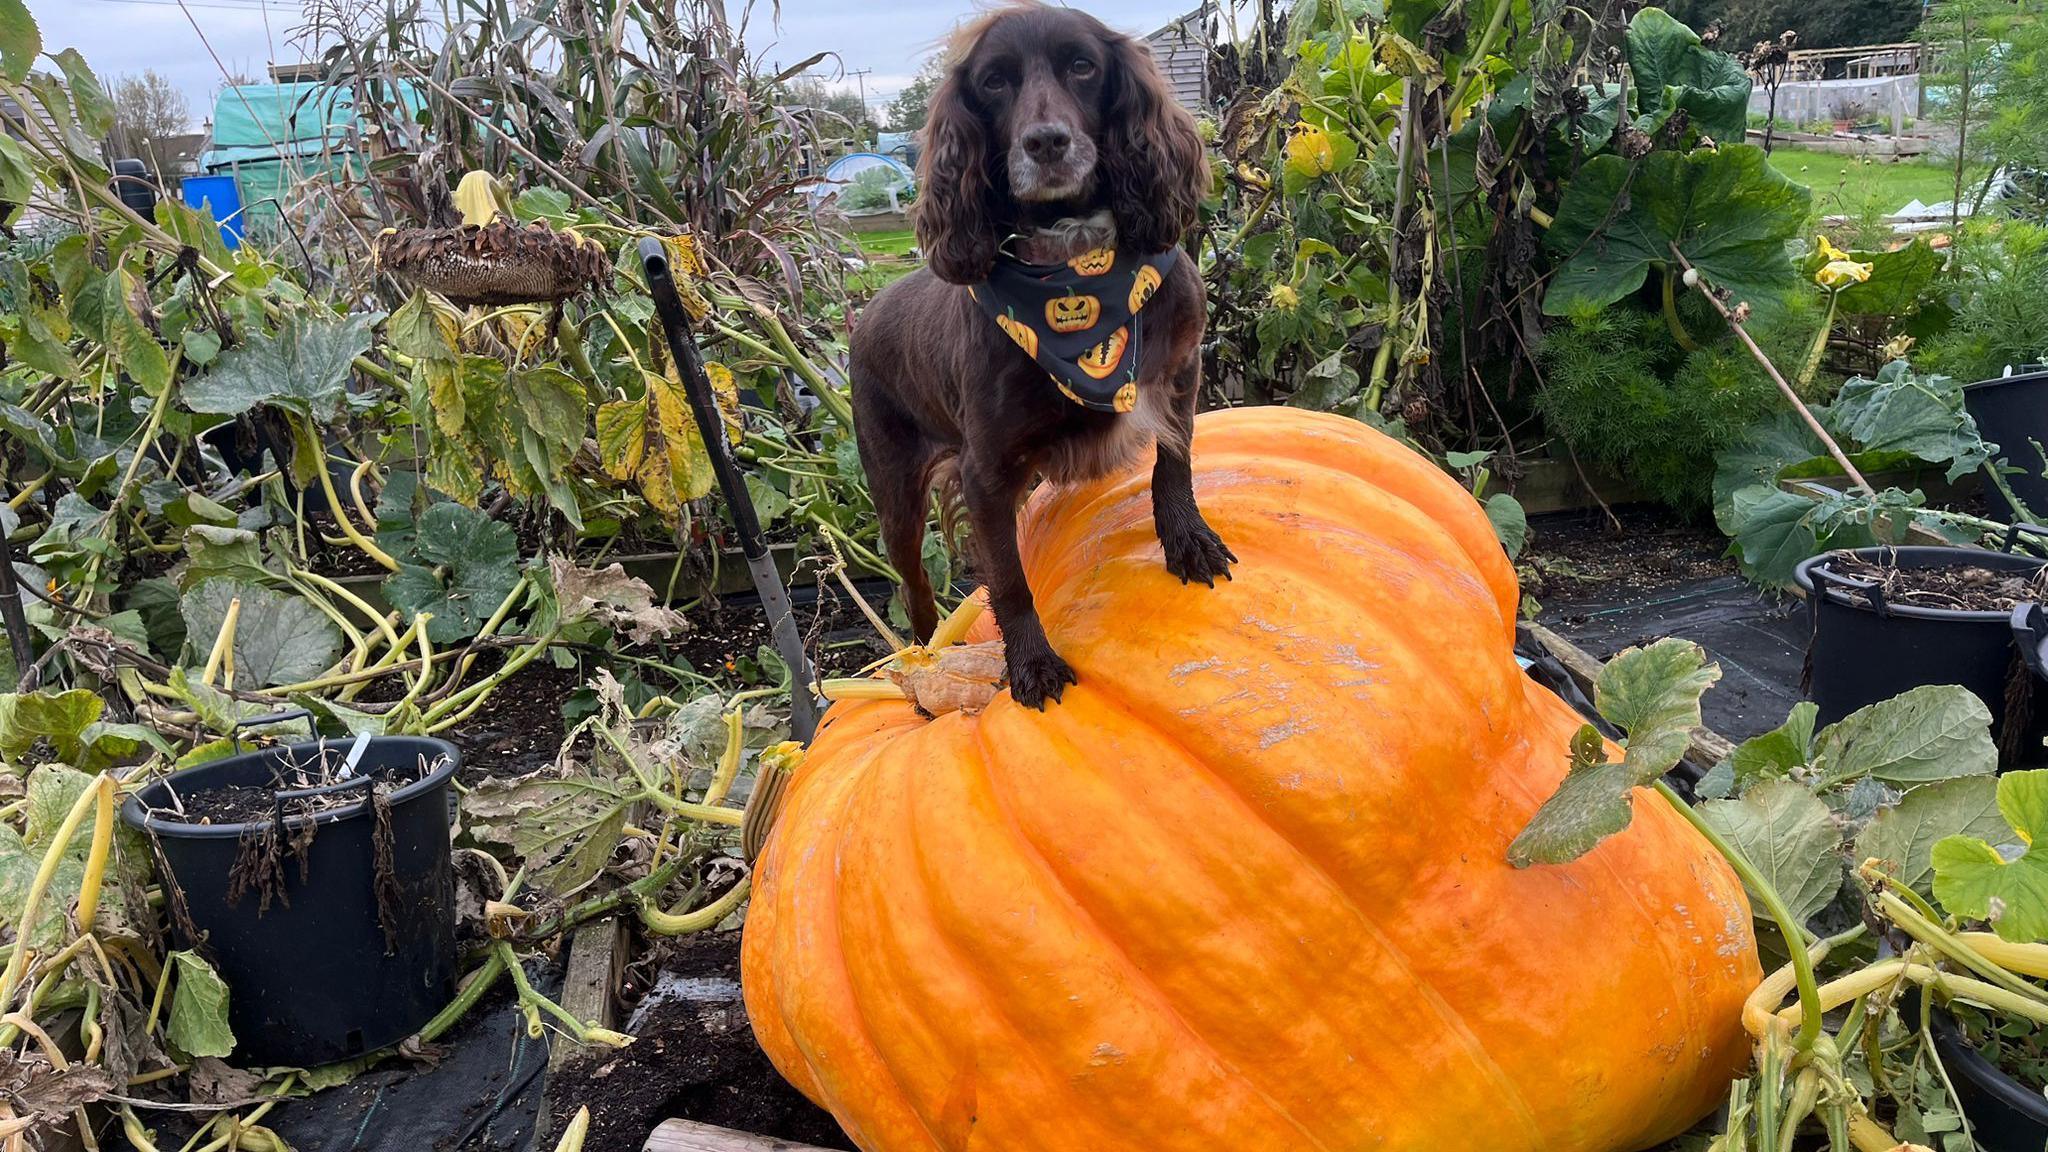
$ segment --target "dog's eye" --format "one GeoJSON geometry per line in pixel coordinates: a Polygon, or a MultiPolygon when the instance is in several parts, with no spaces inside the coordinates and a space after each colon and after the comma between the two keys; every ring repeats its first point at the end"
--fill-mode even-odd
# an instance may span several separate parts
{"type": "Polygon", "coordinates": [[[1098,67],[1094,61],[1085,57],[1075,58],[1070,67],[1070,74],[1077,79],[1087,79],[1092,77],[1098,72],[1098,67]]]}
{"type": "Polygon", "coordinates": [[[982,77],[981,84],[984,90],[990,92],[999,92],[1007,86],[1007,80],[1002,74],[992,72],[982,77]]]}

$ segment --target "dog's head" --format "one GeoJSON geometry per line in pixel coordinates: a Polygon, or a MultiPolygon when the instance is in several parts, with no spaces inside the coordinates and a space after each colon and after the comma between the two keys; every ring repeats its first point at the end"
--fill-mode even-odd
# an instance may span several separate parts
{"type": "Polygon", "coordinates": [[[918,240],[939,278],[966,285],[986,279],[1005,229],[1021,218],[1052,219],[1108,207],[1115,219],[1121,246],[1152,253],[1174,245],[1193,222],[1210,180],[1206,158],[1191,116],[1177,104],[1146,48],[1085,13],[1028,2],[1000,9],[963,28],[949,50],[947,75],[933,95],[919,165],[919,198],[913,211],[918,240]]]}

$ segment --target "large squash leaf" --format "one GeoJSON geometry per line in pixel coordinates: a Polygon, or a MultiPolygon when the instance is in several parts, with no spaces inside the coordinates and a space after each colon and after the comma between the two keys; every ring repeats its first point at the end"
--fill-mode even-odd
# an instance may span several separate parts
{"type": "Polygon", "coordinates": [[[404,563],[384,584],[384,595],[392,605],[411,615],[432,612],[426,633],[435,644],[447,644],[473,637],[518,582],[518,546],[515,531],[481,512],[453,503],[434,504],[421,516],[414,546],[419,563],[404,563]]]}
{"type": "Polygon", "coordinates": [[[1827,411],[1825,422],[1832,432],[1872,452],[1903,452],[1924,461],[1948,464],[1947,476],[1951,482],[1983,466],[1994,448],[1983,441],[1973,418],[1965,409],[1961,385],[1946,376],[1912,374],[1905,361],[1895,361],[1881,370],[1875,379],[1855,378],[1845,384],[1827,411]]]}
{"type": "Polygon", "coordinates": [[[341,647],[341,636],[333,622],[306,600],[257,585],[221,578],[205,580],[183,596],[179,604],[189,643],[201,657],[222,629],[230,604],[238,597],[242,602],[233,643],[237,685],[246,686],[277,686],[314,678],[328,667],[341,647]]]}
{"type": "Polygon", "coordinates": [[[1889,784],[1907,786],[1966,776],[1992,775],[1997,767],[1997,750],[1990,734],[1991,714],[1979,697],[1960,685],[1926,685],[1858,710],[1818,734],[1814,756],[1829,783],[1838,784],[1869,776],[1889,784]]]}
{"type": "Polygon", "coordinates": [[[323,426],[339,419],[354,359],[370,349],[372,315],[342,317],[288,314],[276,333],[259,333],[223,354],[210,372],[184,383],[181,394],[187,406],[196,412],[234,415],[269,404],[323,426]]]}
{"type": "Polygon", "coordinates": [[[2012,837],[1997,807],[1995,777],[1969,776],[1916,788],[1906,793],[1896,806],[1881,810],[1859,835],[1855,843],[1855,858],[1880,860],[1896,881],[1929,895],[1933,873],[1932,850],[1935,843],[1956,834],[2000,845],[2012,837]]]}
{"type": "Polygon", "coordinates": [[[1762,150],[1745,144],[1688,153],[1654,152],[1633,163],[1615,155],[1597,156],[1582,167],[1563,197],[1545,243],[1564,263],[1555,273],[1542,305],[1546,314],[1561,316],[1591,312],[1621,300],[1642,288],[1651,271],[1672,264],[1674,244],[1713,286],[1730,291],[1738,299],[1761,299],[1789,287],[1797,277],[1785,246],[1802,228],[1809,212],[1810,192],[1770,167],[1762,150]]]}
{"type": "MultiPolygon", "coordinates": [[[[1827,805],[1804,786],[1789,780],[1770,780],[1749,789],[1740,799],[1708,801],[1696,809],[1702,820],[1721,834],[1784,900],[1796,918],[1803,922],[1832,901],[1844,878],[1843,859],[1837,850],[1841,838],[1827,805]]],[[[1764,906],[1753,889],[1750,894],[1753,906],[1761,916],[1764,906]]]]}
{"type": "Polygon", "coordinates": [[[1705,48],[1696,32],[1657,7],[1645,8],[1631,20],[1626,37],[1627,54],[1637,96],[1637,126],[1654,134],[1677,111],[1684,110],[1695,128],[1722,144],[1740,142],[1746,134],[1751,77],[1733,57],[1705,48]]]}

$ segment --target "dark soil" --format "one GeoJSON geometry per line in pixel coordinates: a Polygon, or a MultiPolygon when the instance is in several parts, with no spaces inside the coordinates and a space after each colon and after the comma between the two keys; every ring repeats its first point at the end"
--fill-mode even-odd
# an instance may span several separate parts
{"type": "Polygon", "coordinates": [[[1877,585],[1887,602],[1936,609],[2010,613],[2019,603],[2048,600],[2048,566],[2029,573],[2002,571],[1976,566],[1930,568],[1893,566],[1844,555],[1828,560],[1827,570],[1844,577],[1877,585]]]}
{"type": "MultiPolygon", "coordinates": [[[[270,822],[276,807],[274,788],[240,785],[195,792],[182,792],[177,796],[184,809],[182,818],[174,811],[157,810],[159,818],[175,818],[185,823],[207,825],[270,822]]],[[[286,817],[306,816],[359,804],[367,795],[367,789],[360,787],[287,800],[283,806],[286,817]]],[[[378,772],[378,780],[388,789],[398,788],[422,778],[432,765],[422,761],[378,772]]],[[[284,786],[294,790],[335,782],[312,772],[283,781],[284,786]]],[[[335,758],[334,765],[337,769],[341,761],[335,758]]]]}
{"type": "MultiPolygon", "coordinates": [[[[590,1152],[635,1152],[663,1119],[680,1118],[830,1149],[854,1149],[834,1120],[781,1079],[756,1043],[738,998],[670,1000],[656,1008],[638,1025],[636,1042],[623,1050],[596,1054],[568,1065],[550,1076],[547,1094],[556,1132],[582,1105],[592,1108],[592,1124],[585,1148],[590,1152]]],[[[661,949],[662,969],[672,975],[738,983],[740,932],[728,932],[679,939],[661,949]]]]}
{"type": "Polygon", "coordinates": [[[1656,591],[1691,581],[1736,573],[1736,563],[1725,555],[1728,541],[1708,522],[1687,521],[1657,506],[1625,506],[1614,509],[1621,530],[1600,511],[1542,516],[1533,524],[1529,545],[1518,562],[1524,592],[1548,607],[1590,597],[1616,603],[1632,593],[1656,591]]]}
{"type": "Polygon", "coordinates": [[[311,570],[330,577],[384,575],[386,570],[372,557],[344,539],[340,544],[325,544],[325,537],[344,538],[337,521],[324,509],[316,510],[309,507],[306,514],[305,532],[311,570]]]}
{"type": "MultiPolygon", "coordinates": [[[[849,675],[888,652],[886,644],[844,589],[834,583],[818,588],[799,588],[794,591],[793,614],[808,653],[820,677],[849,675]]],[[[689,616],[692,629],[679,646],[680,654],[693,669],[711,677],[730,676],[762,646],[774,647],[767,615],[756,598],[746,596],[729,598],[695,609],[689,616]]],[[[876,612],[885,612],[890,593],[886,585],[856,584],[876,612]]]]}
{"type": "MultiPolygon", "coordinates": [[[[495,688],[482,709],[445,736],[463,752],[463,766],[457,777],[467,786],[488,777],[511,777],[524,775],[555,762],[569,726],[564,714],[564,703],[589,680],[590,671],[582,667],[560,668],[541,657],[495,688]]],[[[473,682],[501,664],[502,656],[486,652],[470,675],[473,682]]]]}

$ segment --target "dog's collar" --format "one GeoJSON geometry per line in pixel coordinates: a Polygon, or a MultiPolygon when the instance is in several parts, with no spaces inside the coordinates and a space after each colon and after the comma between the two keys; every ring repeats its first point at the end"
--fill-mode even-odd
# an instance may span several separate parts
{"type": "Polygon", "coordinates": [[[1136,408],[1142,325],[1139,316],[1180,257],[1177,247],[1149,256],[1102,247],[1055,265],[1028,264],[1005,254],[998,257],[987,280],[968,289],[971,297],[1019,348],[1045,369],[1063,396],[1084,407],[1103,412],[1129,412],[1136,408]]]}

